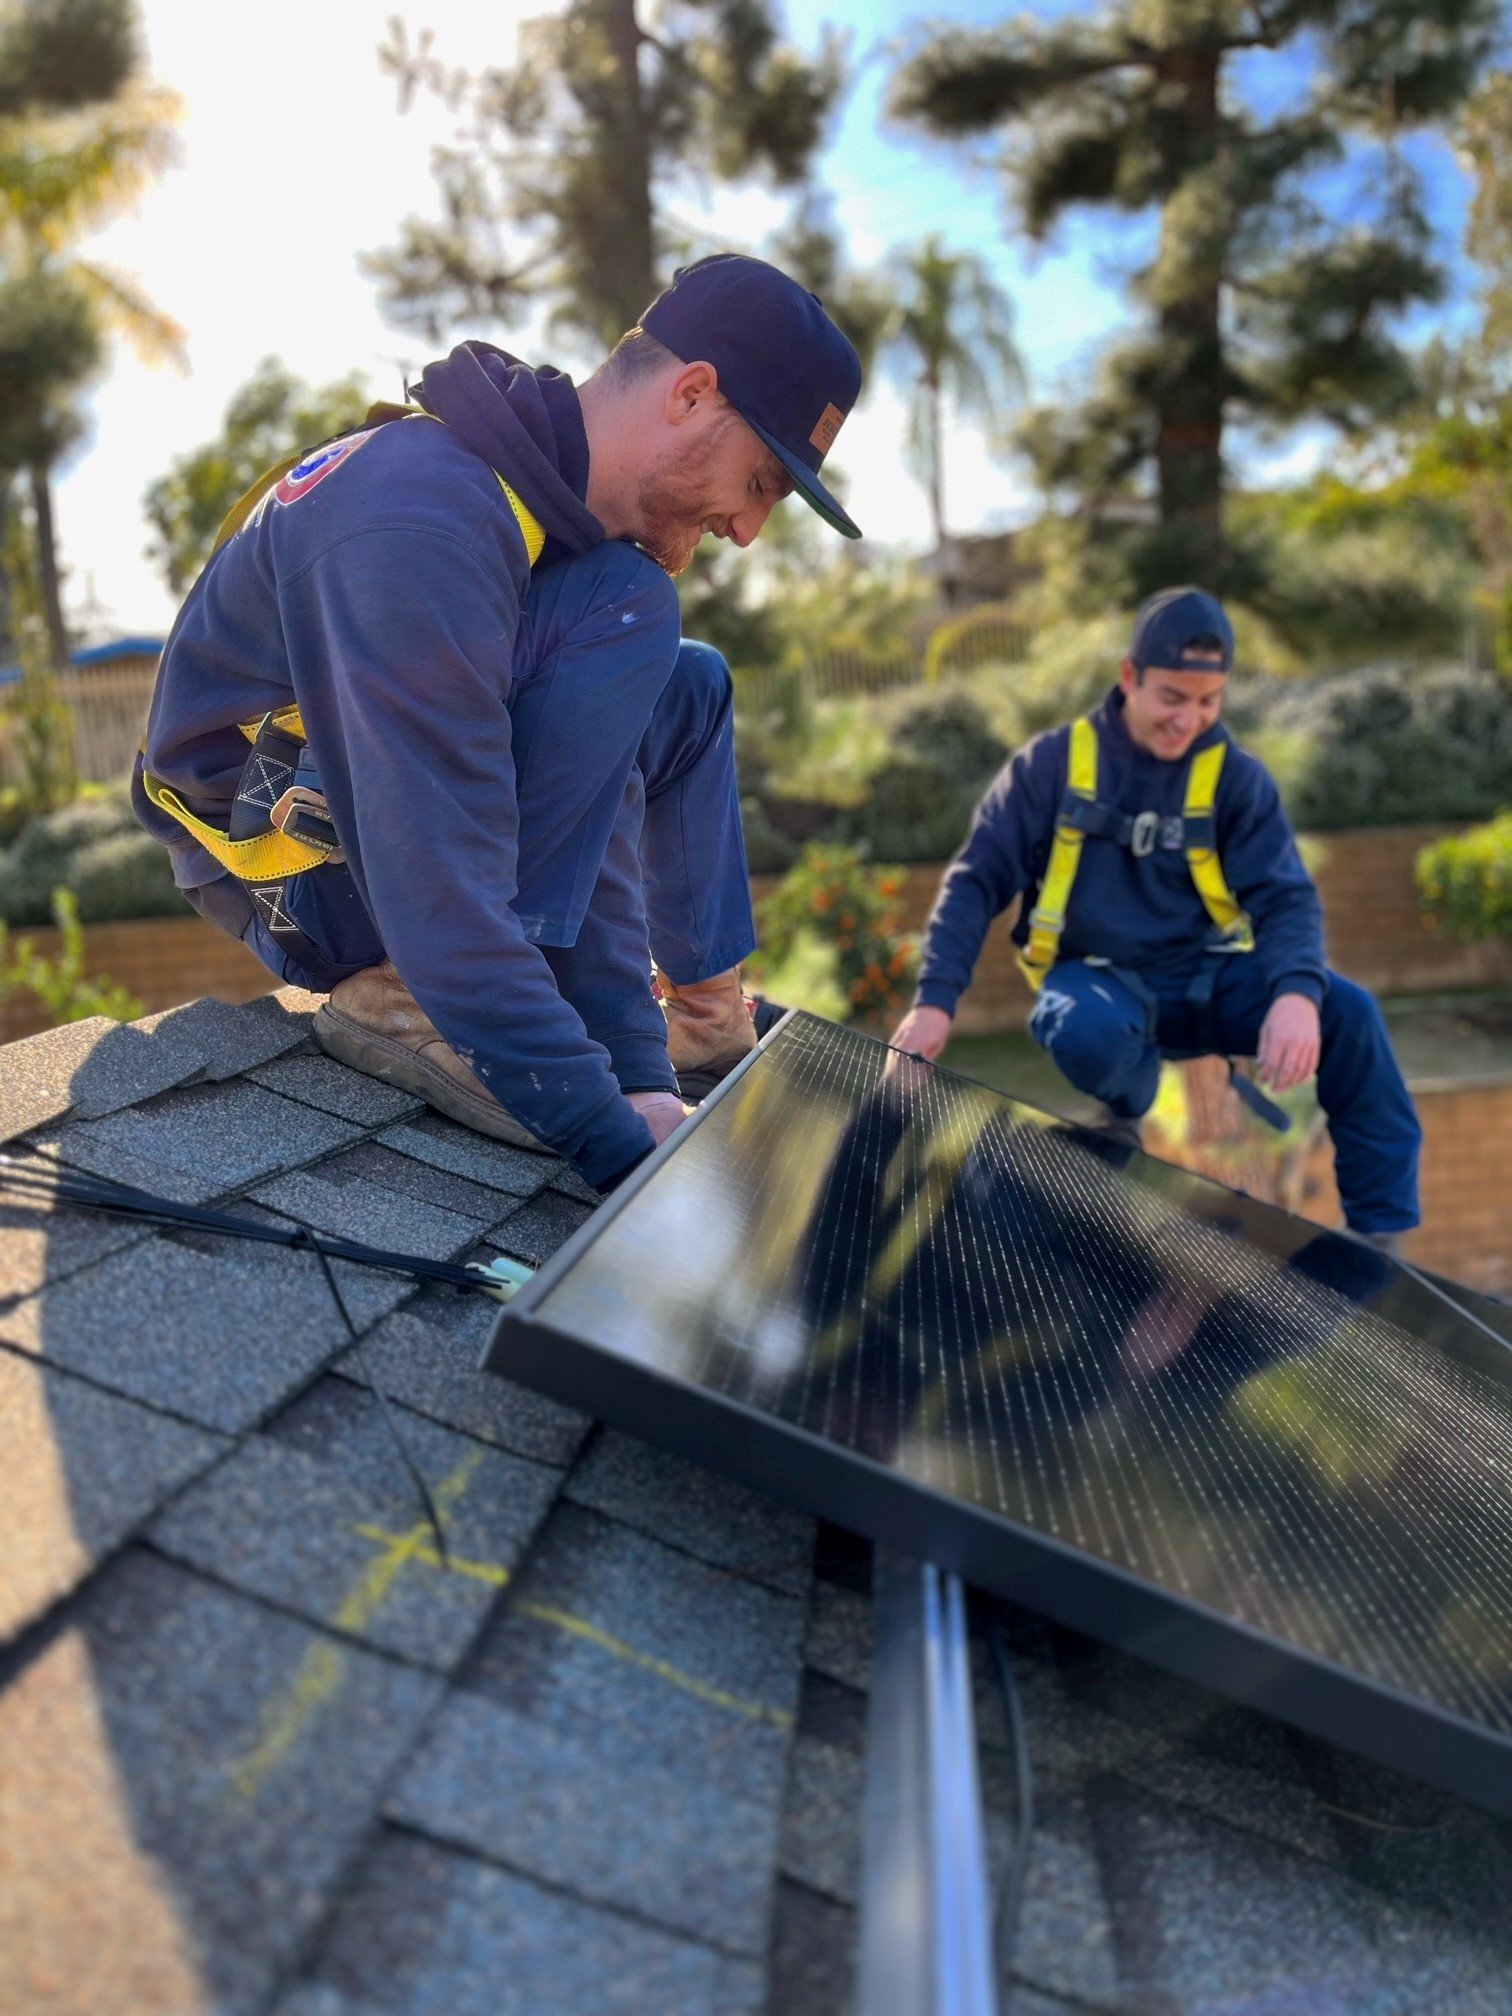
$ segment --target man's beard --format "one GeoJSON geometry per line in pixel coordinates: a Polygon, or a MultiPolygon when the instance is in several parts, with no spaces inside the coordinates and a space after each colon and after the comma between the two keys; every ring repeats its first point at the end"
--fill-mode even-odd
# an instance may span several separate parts
{"type": "Polygon", "coordinates": [[[642,478],[636,495],[640,522],[636,541],[670,576],[678,576],[689,564],[714,508],[707,495],[707,476],[717,452],[736,417],[732,414],[723,417],[695,448],[682,455],[669,456],[642,478]]]}

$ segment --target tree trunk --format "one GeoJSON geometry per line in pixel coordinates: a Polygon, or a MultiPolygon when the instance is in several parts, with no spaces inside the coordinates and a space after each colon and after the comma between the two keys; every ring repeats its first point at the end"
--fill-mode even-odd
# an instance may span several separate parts
{"type": "Polygon", "coordinates": [[[952,587],[947,571],[943,476],[944,424],[942,392],[938,377],[926,370],[923,381],[927,466],[927,491],[937,569],[942,597],[948,607],[951,601],[952,587]]]}
{"type": "Polygon", "coordinates": [[[13,508],[10,480],[7,472],[0,471],[0,664],[10,665],[17,655],[14,632],[14,601],[11,574],[11,513],[13,508]]]}
{"type": "Polygon", "coordinates": [[[592,10],[605,37],[618,74],[613,106],[604,119],[604,158],[611,168],[606,187],[611,203],[603,245],[607,263],[600,277],[607,319],[605,334],[610,341],[635,324],[657,290],[653,226],[651,137],[639,67],[642,36],[636,13],[636,0],[591,0],[592,10]]]}
{"type": "MultiPolygon", "coordinates": [[[[1217,581],[1224,556],[1222,520],[1225,365],[1221,326],[1221,276],[1213,269],[1184,297],[1159,304],[1161,377],[1157,398],[1156,454],[1162,553],[1179,562],[1178,571],[1187,578],[1209,583],[1217,581]]],[[[1156,66],[1163,87],[1179,89],[1162,136],[1169,163],[1179,175],[1210,164],[1219,142],[1219,55],[1207,52],[1174,51],[1156,66]]],[[[1162,221],[1162,264],[1166,250],[1165,235],[1182,226],[1175,219],[1179,207],[1167,202],[1162,221]]]]}
{"type": "Polygon", "coordinates": [[[50,484],[50,471],[46,462],[32,463],[29,471],[35,521],[38,578],[53,670],[62,670],[68,662],[68,640],[62,614],[59,576],[50,484]]]}

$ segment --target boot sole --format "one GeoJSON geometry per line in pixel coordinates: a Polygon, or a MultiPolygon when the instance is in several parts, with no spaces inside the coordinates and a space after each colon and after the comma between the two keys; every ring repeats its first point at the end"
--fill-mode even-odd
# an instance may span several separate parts
{"type": "Polygon", "coordinates": [[[325,1003],[314,1012],[312,1032],[325,1054],[351,1068],[417,1095],[433,1108],[463,1126],[514,1147],[549,1155],[552,1151],[486,1093],[472,1093],[452,1080],[442,1069],[395,1040],[373,1032],[325,1003]]]}

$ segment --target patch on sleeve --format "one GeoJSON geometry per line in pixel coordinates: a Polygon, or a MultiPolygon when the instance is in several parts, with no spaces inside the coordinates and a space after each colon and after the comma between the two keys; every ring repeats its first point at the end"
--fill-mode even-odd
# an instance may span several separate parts
{"type": "Polygon", "coordinates": [[[339,439],[313,451],[306,456],[273,487],[270,498],[278,505],[287,506],[297,502],[321,483],[338,467],[358,450],[378,430],[368,429],[339,439]]]}

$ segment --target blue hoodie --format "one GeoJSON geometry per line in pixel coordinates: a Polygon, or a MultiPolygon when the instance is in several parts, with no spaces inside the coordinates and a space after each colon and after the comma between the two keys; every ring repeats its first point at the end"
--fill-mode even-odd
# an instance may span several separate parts
{"type": "MultiPolygon", "coordinates": [[[[1065,725],[1035,739],[1009,761],[982,799],[965,843],[947,870],[927,928],[916,1001],[954,1013],[994,919],[1023,894],[1012,936],[1023,946],[1066,788],[1070,727],[1065,725]]],[[[1215,806],[1219,858],[1227,881],[1255,927],[1256,948],[1272,997],[1294,991],[1320,1002],[1326,985],[1321,908],[1269,773],[1217,723],[1194,742],[1192,754],[1222,740],[1228,746],[1215,806]]],[[[1161,849],[1139,858],[1110,838],[1085,839],[1058,955],[1068,961],[1095,955],[1134,972],[1165,1002],[1182,999],[1197,972],[1213,930],[1183,852],[1161,849]]],[[[1191,758],[1166,761],[1138,747],[1126,731],[1123,692],[1115,687],[1092,716],[1099,742],[1098,798],[1124,812],[1175,815],[1182,811],[1191,758]]]]}
{"type": "MultiPolygon", "coordinates": [[[[399,419],[353,436],[312,480],[286,479],[204,569],[181,611],[164,654],[146,734],[146,766],[211,823],[225,827],[248,748],[236,725],[296,702],[357,893],[406,985],[448,1042],[507,1108],[594,1183],[608,1186],[650,1150],[650,1135],[514,910],[519,843],[510,708],[517,682],[536,668],[514,660],[530,569],[522,535],[493,471],[502,473],[548,534],[543,563],[584,554],[604,540],[603,528],[585,504],[589,447],[572,381],[553,371],[534,371],[488,345],[466,344],[424,372],[419,396],[437,420],[399,419]]],[[[629,572],[626,599],[604,614],[604,629],[629,670],[674,662],[681,627],[673,583],[649,562],[629,572]]],[[[132,787],[138,819],[170,849],[179,886],[201,887],[226,871],[146,798],[138,775],[132,787]]]]}

